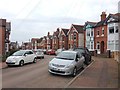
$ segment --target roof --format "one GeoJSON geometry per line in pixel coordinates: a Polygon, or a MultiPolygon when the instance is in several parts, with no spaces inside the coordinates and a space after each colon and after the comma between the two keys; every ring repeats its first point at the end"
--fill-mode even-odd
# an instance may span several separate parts
{"type": "Polygon", "coordinates": [[[120,15],[120,13],[115,13],[117,14],[109,14],[109,16],[104,20],[99,22],[94,26],[96,27],[103,26],[101,25],[106,25],[108,20],[110,19],[108,18],[112,18],[111,17],[115,19],[115,23],[116,22],[120,21],[120,17],[119,19],[120,15]]]}
{"type": "Polygon", "coordinates": [[[101,25],[106,25],[106,19],[102,21],[100,21],[94,26],[96,27],[103,26],[101,25]]]}
{"type": "Polygon", "coordinates": [[[64,28],[60,29],[63,31],[66,36],[67,36],[67,34],[69,30],[70,29],[62,29],[64,28]]]}
{"type": "Polygon", "coordinates": [[[84,29],[87,25],[91,25],[91,27],[94,27],[97,23],[98,22],[93,22],[87,21],[86,23],[85,21],[84,29]]]}
{"type": "Polygon", "coordinates": [[[109,18],[113,18],[115,20],[111,22],[119,22],[120,20],[120,13],[115,13],[117,14],[109,14],[109,17],[108,15],[107,20],[109,20],[109,18]]]}
{"type": "Polygon", "coordinates": [[[83,30],[84,26],[82,25],[78,25],[72,24],[72,25],[78,32],[79,33],[83,33],[83,30]]]}
{"type": "Polygon", "coordinates": [[[72,53],[78,53],[76,51],[68,50],[64,51],[61,52],[72,53]]]}

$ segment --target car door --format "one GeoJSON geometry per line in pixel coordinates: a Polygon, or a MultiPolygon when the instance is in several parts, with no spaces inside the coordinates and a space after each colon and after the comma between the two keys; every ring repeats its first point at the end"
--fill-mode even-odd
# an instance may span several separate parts
{"type": "Polygon", "coordinates": [[[26,51],[24,57],[24,62],[26,63],[30,62],[29,57],[30,59],[29,55],[29,51],[26,51]]]}
{"type": "Polygon", "coordinates": [[[76,59],[77,59],[76,62],[77,69],[80,69],[82,64],[81,65],[82,61],[80,58],[80,56],[77,52],[76,59]]]}
{"type": "Polygon", "coordinates": [[[90,61],[91,57],[91,55],[88,49],[84,50],[86,51],[88,61],[90,61]]]}
{"type": "Polygon", "coordinates": [[[29,62],[33,62],[35,54],[31,51],[29,51],[29,62]]]}

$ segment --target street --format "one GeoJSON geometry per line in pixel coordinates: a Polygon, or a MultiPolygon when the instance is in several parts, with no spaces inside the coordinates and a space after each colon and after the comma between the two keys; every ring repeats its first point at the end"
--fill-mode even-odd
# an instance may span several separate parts
{"type": "Polygon", "coordinates": [[[46,55],[48,56],[45,55],[45,59],[39,59],[37,63],[24,65],[23,67],[16,66],[10,67],[8,67],[2,70],[2,82],[3,88],[61,88],[63,87],[73,79],[73,77],[69,76],[63,76],[57,75],[53,75],[48,72],[48,65],[49,61],[55,56],[50,56],[46,55]]]}
{"type": "Polygon", "coordinates": [[[56,75],[50,74],[48,71],[48,64],[49,62],[54,56],[45,55],[45,57],[44,59],[40,59],[36,62],[38,63],[33,63],[22,66],[24,67],[15,66],[11,67],[7,67],[3,69],[2,70],[2,88],[78,88],[87,87],[87,88],[91,87],[95,87],[99,88],[103,87],[114,88],[118,87],[118,65],[116,61],[111,58],[112,59],[106,58],[92,57],[93,60],[95,60],[84,69],[83,70],[79,70],[78,75],[74,78],[70,76],[66,76],[56,75]]]}

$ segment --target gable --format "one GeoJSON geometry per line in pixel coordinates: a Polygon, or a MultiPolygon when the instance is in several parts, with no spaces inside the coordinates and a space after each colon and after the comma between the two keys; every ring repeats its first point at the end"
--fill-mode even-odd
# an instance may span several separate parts
{"type": "Polygon", "coordinates": [[[115,19],[111,17],[112,18],[109,18],[107,22],[109,22],[107,23],[111,22],[115,21],[115,19]]]}
{"type": "Polygon", "coordinates": [[[88,28],[92,28],[92,27],[89,23],[85,28],[87,29],[88,28]]]}
{"type": "Polygon", "coordinates": [[[71,27],[68,32],[67,34],[68,36],[70,32],[74,32],[73,31],[78,33],[78,32],[74,26],[72,24],[71,27]]]}

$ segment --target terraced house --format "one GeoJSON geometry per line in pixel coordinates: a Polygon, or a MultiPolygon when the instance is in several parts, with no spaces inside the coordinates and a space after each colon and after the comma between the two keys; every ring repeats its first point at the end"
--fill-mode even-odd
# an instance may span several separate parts
{"type": "Polygon", "coordinates": [[[47,49],[47,38],[48,37],[44,36],[41,42],[42,49],[47,49]]]}
{"type": "Polygon", "coordinates": [[[119,20],[118,22],[118,17],[120,17],[120,13],[115,13],[117,14],[109,14],[109,16],[107,18],[107,33],[108,31],[107,36],[108,36],[107,41],[108,42],[107,45],[107,50],[111,50],[112,54],[113,58],[114,56],[116,60],[118,58],[119,44],[119,39],[118,26],[119,20]]]}
{"type": "Polygon", "coordinates": [[[94,52],[94,27],[96,24],[96,22],[91,22],[87,21],[84,26],[84,35],[85,33],[84,37],[84,41],[85,45],[83,45],[89,49],[89,51],[94,52]]]}
{"type": "Polygon", "coordinates": [[[61,30],[59,34],[59,48],[64,49],[66,49],[67,51],[68,47],[68,37],[67,32],[68,34],[69,29],[65,29],[61,28],[61,30]]]}
{"type": "Polygon", "coordinates": [[[85,26],[81,25],[78,25],[72,24],[67,34],[68,36],[68,49],[69,49],[80,46],[84,46],[84,32],[83,27],[85,26]]]}
{"type": "Polygon", "coordinates": [[[57,29],[58,30],[54,32],[52,38],[52,49],[56,50],[59,49],[59,35],[60,31],[58,27],[57,29]]]}
{"type": "Polygon", "coordinates": [[[96,51],[97,49],[97,54],[102,54],[107,52],[107,28],[106,17],[106,13],[104,12],[102,12],[101,17],[101,21],[100,21],[95,25],[94,30],[94,47],[96,51]]]}
{"type": "Polygon", "coordinates": [[[46,38],[47,40],[47,50],[52,49],[52,34],[51,36],[49,31],[46,38]]]}

